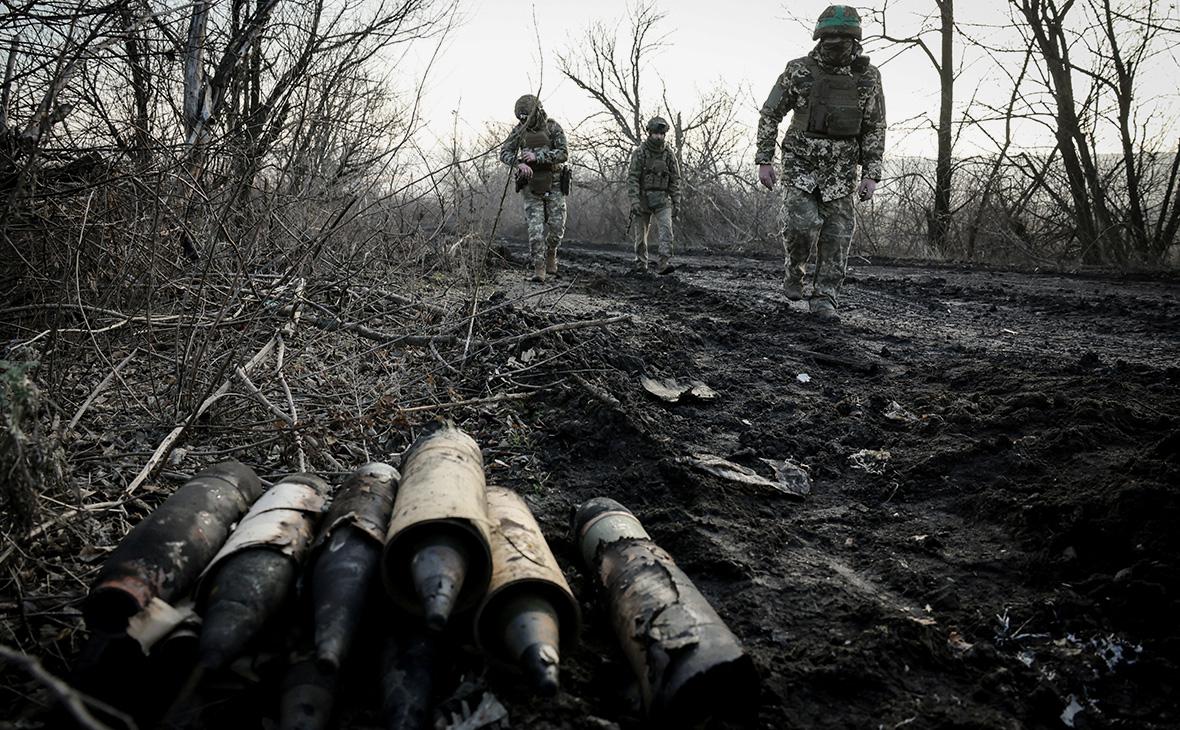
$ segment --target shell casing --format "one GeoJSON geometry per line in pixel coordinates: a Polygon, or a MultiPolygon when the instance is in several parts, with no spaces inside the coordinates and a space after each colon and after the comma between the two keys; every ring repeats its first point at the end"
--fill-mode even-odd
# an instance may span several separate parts
{"type": "Polygon", "coordinates": [[[449,588],[434,589],[444,584],[453,585],[452,610],[458,612],[474,607],[486,591],[491,572],[486,491],[482,456],[478,446],[472,438],[453,425],[447,424],[416,440],[403,458],[401,479],[382,558],[382,572],[387,589],[395,604],[414,615],[431,617],[435,626],[446,613],[444,594],[449,588]]]}
{"type": "Polygon", "coordinates": [[[322,513],[327,484],[314,475],[296,474],[285,478],[258,499],[205,571],[197,590],[197,601],[203,620],[198,652],[200,665],[219,669],[240,654],[271,617],[280,610],[293,590],[299,565],[307,554],[316,522],[322,513]]]}
{"type": "Polygon", "coordinates": [[[233,526],[263,492],[261,482],[250,468],[236,461],[227,461],[204,470],[182,486],[127,534],[105,562],[82,607],[85,620],[91,630],[110,632],[126,631],[130,617],[146,608],[154,597],[170,603],[183,597],[194,588],[202,572],[225,543],[233,526]]]}
{"type": "Polygon", "coordinates": [[[489,517],[492,525],[493,574],[488,591],[475,616],[475,641],[494,662],[514,667],[524,672],[533,688],[541,694],[549,695],[557,691],[560,651],[569,651],[576,643],[582,621],[578,604],[535,518],[522,497],[509,489],[491,487],[487,489],[489,517]]]}
{"type": "Polygon", "coordinates": [[[616,501],[600,497],[584,503],[575,514],[574,531],[584,556],[593,556],[586,565],[604,591],[615,633],[639,683],[644,706],[651,723],[675,727],[717,716],[741,716],[757,704],[759,686],[756,668],[733,633],[674,560],[649,537],[635,516],[616,501]]]}
{"type": "Polygon", "coordinates": [[[374,462],[357,469],[343,484],[325,519],[324,526],[313,547],[308,566],[317,658],[321,670],[337,670],[347,655],[364,612],[373,579],[379,569],[381,554],[399,473],[386,463],[374,462]]]}

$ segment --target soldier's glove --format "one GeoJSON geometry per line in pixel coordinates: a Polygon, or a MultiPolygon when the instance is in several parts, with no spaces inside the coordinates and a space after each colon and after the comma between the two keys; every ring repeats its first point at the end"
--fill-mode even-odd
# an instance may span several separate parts
{"type": "Polygon", "coordinates": [[[524,162],[531,163],[536,162],[538,158],[536,154],[533,150],[527,149],[521,153],[521,158],[524,162]]]}
{"type": "Polygon", "coordinates": [[[528,165],[524,163],[519,163],[516,167],[518,176],[525,179],[531,179],[534,173],[532,168],[528,165]]]}
{"type": "Polygon", "coordinates": [[[864,178],[861,181],[857,189],[857,193],[860,200],[863,201],[869,200],[873,195],[877,186],[877,181],[870,178],[864,178]]]}
{"type": "Polygon", "coordinates": [[[777,175],[773,165],[769,164],[760,164],[758,167],[759,182],[768,189],[773,189],[777,181],[777,175]]]}

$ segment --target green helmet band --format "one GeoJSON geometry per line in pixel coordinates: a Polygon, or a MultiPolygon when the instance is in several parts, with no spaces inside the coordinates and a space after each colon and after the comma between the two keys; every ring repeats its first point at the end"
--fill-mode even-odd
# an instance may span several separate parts
{"type": "Polygon", "coordinates": [[[858,12],[853,6],[839,5],[832,5],[823,11],[818,20],[813,35],[813,40],[817,40],[823,37],[840,35],[853,37],[858,40],[862,40],[862,30],[860,17],[858,12]]]}

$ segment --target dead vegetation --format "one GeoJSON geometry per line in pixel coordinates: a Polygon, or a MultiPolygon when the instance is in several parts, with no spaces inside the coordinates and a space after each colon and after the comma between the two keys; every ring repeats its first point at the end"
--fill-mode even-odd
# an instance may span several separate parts
{"type": "MultiPolygon", "coordinates": [[[[543,439],[593,443],[619,427],[640,454],[684,422],[657,423],[618,394],[643,365],[605,334],[631,316],[599,307],[564,309],[564,299],[619,290],[609,277],[593,274],[538,291],[503,287],[495,275],[505,256],[495,234],[520,231],[514,212],[503,213],[504,172],[492,156],[499,130],[436,155],[415,147],[421,125],[419,80],[385,77],[375,70],[414,43],[434,49],[453,21],[453,4],[440,0],[119,2],[98,6],[54,0],[7,4],[0,31],[6,54],[0,112],[0,492],[0,646],[5,656],[0,713],[13,723],[42,721],[52,703],[64,699],[75,717],[96,706],[53,679],[72,666],[85,638],[77,605],[102,560],[128,530],[201,467],[232,456],[253,466],[268,483],[303,469],[335,482],[364,461],[395,460],[424,424],[446,414],[482,436],[485,458],[523,491],[551,495],[551,466],[537,456],[543,439]],[[535,399],[562,404],[557,413],[521,408],[535,399]]],[[[1075,262],[1161,265],[1173,257],[1180,210],[1173,148],[1118,116],[1122,155],[1085,157],[1105,119],[1096,109],[1126,110],[1135,81],[1112,34],[1088,72],[1057,65],[1034,94],[1020,84],[1061,36],[994,53],[1023,59],[1008,104],[952,123],[994,125],[994,151],[953,160],[954,190],[950,172],[925,161],[895,160],[885,194],[863,217],[861,252],[1072,266],[1075,262]],[[1067,164],[1059,152],[1018,152],[1005,119],[1069,116],[1051,92],[1072,72],[1089,80],[1065,145],[1083,157],[1067,164]],[[1100,210],[1089,203],[1099,188],[1108,191],[1100,210]]],[[[602,95],[611,124],[570,120],[579,176],[577,237],[618,241],[626,226],[620,167],[647,114],[668,113],[686,177],[684,239],[694,246],[777,252],[775,201],[754,187],[741,93],[716,87],[694,103],[667,99],[639,76],[662,17],[642,3],[619,41],[602,25],[563,61],[562,73],[602,95]],[[604,89],[614,76],[634,83],[604,89]]],[[[816,337],[780,346],[784,361],[877,378],[887,355],[831,351],[816,337]]],[[[693,326],[719,343],[712,357],[741,342],[746,311],[721,326],[698,307],[727,304],[722,297],[687,291],[693,326]]],[[[681,543],[717,593],[730,587],[725,576],[752,571],[741,555],[717,558],[681,543]]],[[[1175,17],[1154,15],[1147,25],[1097,2],[1108,21],[1145,30],[1130,59],[1167,39],[1175,17]]],[[[880,450],[852,433],[840,460],[876,479],[886,472],[880,450]]],[[[687,483],[703,491],[675,460],[644,465],[642,484],[687,483]]],[[[582,678],[565,711],[571,718],[608,692],[582,678]]],[[[1058,12],[1052,3],[1012,3],[1043,22],[1058,12]]],[[[925,313],[930,299],[886,293],[882,298],[925,313]]],[[[889,501],[907,498],[905,485],[872,483],[889,501]]],[[[752,438],[737,411],[717,426],[752,438]]],[[[603,483],[602,472],[582,471],[584,497],[603,483]]],[[[1027,640],[1004,616],[999,643],[1027,640]]],[[[1085,506],[1035,508],[1074,520],[1085,506]]],[[[742,622],[745,639],[764,615],[753,608],[742,622]]],[[[563,505],[548,504],[545,528],[553,528],[563,505]]],[[[833,565],[831,555],[808,548],[816,565],[833,565]]],[[[822,451],[812,438],[792,432],[799,445],[822,451]]],[[[764,526],[765,512],[732,532],[764,526]]],[[[656,341],[648,354],[656,363],[668,355],[656,341]]],[[[905,590],[905,576],[891,580],[890,595],[905,590]]],[[[781,658],[763,644],[760,662],[781,658]]],[[[1011,694],[1029,685],[1002,679],[1011,694]]],[[[1116,590],[1097,577],[1093,591],[1116,590]]]]}

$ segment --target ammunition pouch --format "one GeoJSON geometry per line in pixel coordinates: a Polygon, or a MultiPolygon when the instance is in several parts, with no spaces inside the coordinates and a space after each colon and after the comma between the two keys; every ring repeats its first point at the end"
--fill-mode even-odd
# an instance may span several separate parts
{"type": "Polygon", "coordinates": [[[658,158],[649,154],[645,162],[641,185],[642,189],[646,191],[667,191],[670,184],[670,169],[662,153],[658,158]]]}
{"type": "Polygon", "coordinates": [[[572,187],[572,170],[569,166],[565,166],[561,171],[559,184],[561,193],[564,195],[569,195],[572,187]]]}
{"type": "Polygon", "coordinates": [[[862,116],[859,99],[859,89],[863,82],[864,75],[860,73],[849,75],[833,74],[823,71],[816,63],[811,66],[812,84],[806,109],[795,112],[789,130],[811,137],[826,138],[851,138],[861,134],[862,116]]]}
{"type": "Polygon", "coordinates": [[[533,167],[534,173],[528,182],[529,191],[538,195],[543,195],[551,190],[555,178],[555,174],[552,166],[546,165],[535,165],[533,167]]]}

